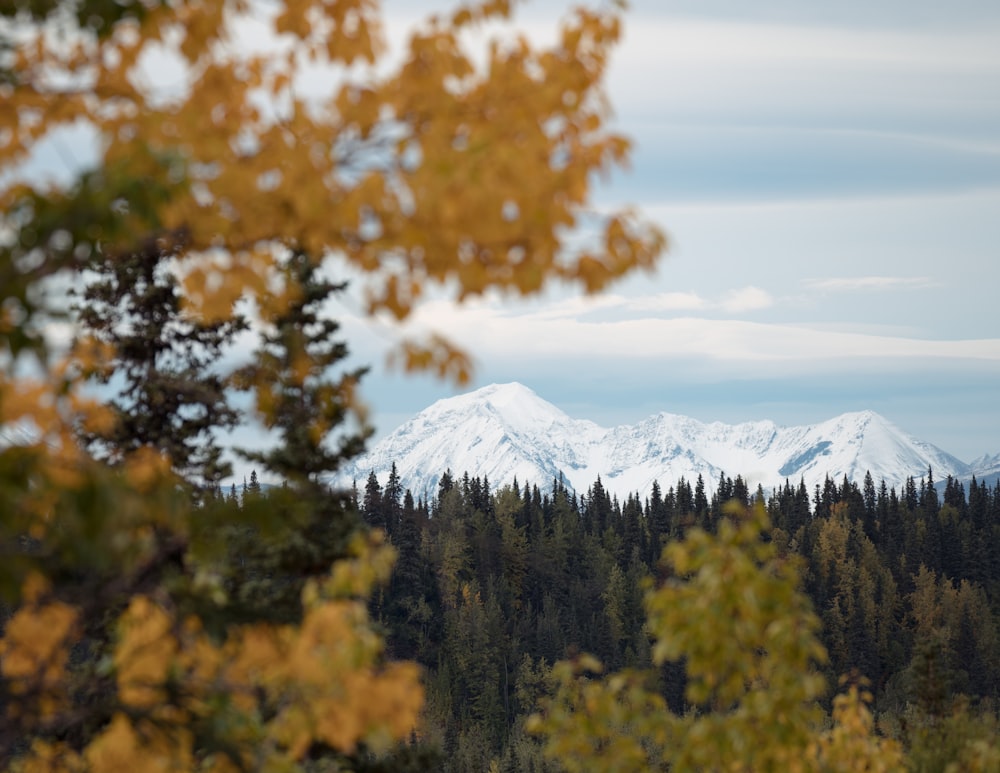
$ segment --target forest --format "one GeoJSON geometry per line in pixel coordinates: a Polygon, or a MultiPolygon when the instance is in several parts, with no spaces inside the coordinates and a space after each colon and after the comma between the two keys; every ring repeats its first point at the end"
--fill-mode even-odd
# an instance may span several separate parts
{"type": "MultiPolygon", "coordinates": [[[[486,770],[497,759],[501,770],[546,770],[537,742],[525,733],[523,724],[547,686],[553,664],[586,651],[612,669],[646,669],[672,713],[696,710],[685,696],[685,669],[680,661],[654,668],[643,600],[651,583],[663,578],[662,547],[696,527],[713,534],[728,503],[764,506],[771,526],[763,535],[783,555],[801,556],[803,587],[822,622],[820,640],[830,655],[822,671],[830,688],[821,699],[829,709],[840,677],[864,681],[870,691],[879,732],[899,740],[917,756],[913,769],[945,769],[930,758],[956,752],[929,743],[923,732],[956,716],[995,743],[995,710],[1000,692],[1000,643],[997,623],[1000,570],[1000,488],[972,481],[968,490],[949,477],[940,496],[930,469],[921,480],[908,479],[900,492],[866,476],[863,483],[827,481],[812,492],[789,482],[772,493],[749,491],[740,476],[709,482],[679,480],[664,491],[656,483],[647,499],[631,495],[623,502],[609,496],[599,480],[579,496],[554,479],[544,489],[519,481],[492,491],[487,479],[446,473],[432,502],[417,501],[400,487],[394,470],[383,487],[373,473],[352,495],[368,526],[385,530],[400,556],[390,585],[372,600],[372,615],[385,629],[391,653],[418,661],[426,670],[428,736],[445,752],[446,770],[486,770]]],[[[964,737],[950,727],[948,741],[958,745],[964,737]]]]}

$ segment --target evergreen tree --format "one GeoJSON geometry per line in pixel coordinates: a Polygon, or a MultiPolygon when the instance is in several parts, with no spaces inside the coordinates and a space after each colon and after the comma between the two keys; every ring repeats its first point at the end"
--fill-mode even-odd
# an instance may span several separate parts
{"type": "Polygon", "coordinates": [[[438,491],[438,497],[439,499],[445,494],[452,489],[454,485],[454,481],[450,470],[445,470],[440,479],[439,478],[438,491]]]}
{"type": "Polygon", "coordinates": [[[224,350],[247,325],[240,315],[221,322],[208,323],[185,311],[171,265],[180,244],[166,237],[149,240],[137,250],[123,254],[95,252],[88,267],[97,277],[86,285],[75,308],[80,325],[78,348],[94,342],[107,346],[112,356],[89,375],[117,391],[108,403],[115,421],[108,427],[80,429],[83,441],[94,455],[117,465],[140,448],[149,447],[167,455],[175,472],[193,484],[209,488],[231,473],[231,465],[223,459],[215,432],[235,427],[240,415],[229,406],[225,393],[227,379],[214,369],[224,350]]]}
{"type": "Polygon", "coordinates": [[[695,484],[693,506],[694,510],[695,522],[699,525],[705,528],[711,528],[711,524],[709,516],[709,503],[706,496],[705,484],[702,476],[700,473],[695,484]]]}
{"type": "Polygon", "coordinates": [[[871,538],[875,539],[878,519],[878,496],[875,487],[873,478],[869,470],[866,472],[863,484],[864,522],[865,533],[871,538]]]}
{"type": "Polygon", "coordinates": [[[621,512],[622,534],[622,569],[626,568],[633,560],[645,560],[646,552],[645,532],[643,528],[643,518],[642,507],[637,496],[630,494],[627,499],[624,507],[621,512]]]}
{"type": "Polygon", "coordinates": [[[401,501],[404,494],[395,461],[393,462],[387,482],[382,493],[381,502],[382,514],[380,521],[390,538],[396,533],[401,517],[401,501]]]}
{"type": "MultiPolygon", "coordinates": [[[[612,510],[610,496],[604,488],[599,476],[588,492],[587,505],[585,509],[587,530],[601,536],[611,523],[611,516],[612,510]]],[[[560,479],[560,488],[563,483],[560,479]]]]}
{"type": "Polygon", "coordinates": [[[749,490],[746,483],[741,475],[737,475],[733,483],[731,498],[744,508],[748,507],[750,503],[750,497],[749,490]]]}
{"type": "Polygon", "coordinates": [[[365,369],[347,371],[334,381],[327,373],[347,356],[346,345],[334,337],[340,325],[321,314],[322,306],[345,285],[330,282],[320,277],[317,263],[306,253],[297,250],[289,256],[283,268],[293,286],[300,287],[300,293],[288,306],[266,322],[261,344],[252,362],[237,373],[237,383],[255,394],[258,409],[266,427],[277,431],[282,441],[269,451],[240,451],[247,459],[262,464],[281,478],[291,481],[309,481],[316,485],[321,475],[338,469],[343,461],[360,453],[371,430],[365,426],[333,436],[334,432],[350,421],[355,407],[355,388],[365,369]]]}
{"type": "Polygon", "coordinates": [[[370,527],[385,529],[384,510],[382,502],[382,488],[373,469],[367,478],[364,495],[361,506],[361,513],[364,520],[370,527]]]}
{"type": "Polygon", "coordinates": [[[431,617],[431,611],[426,602],[425,574],[423,570],[420,553],[421,527],[418,510],[408,488],[404,495],[397,529],[392,541],[397,553],[397,560],[389,588],[389,607],[387,613],[390,636],[389,644],[397,658],[416,659],[419,655],[424,638],[428,636],[428,627],[431,617]]]}
{"type": "MultiPolygon", "coordinates": [[[[684,520],[687,524],[687,519],[694,514],[696,508],[694,496],[690,483],[682,477],[678,480],[676,487],[676,505],[674,514],[676,521],[684,520]]],[[[673,534],[679,534],[679,531],[674,530],[673,534]]]]}

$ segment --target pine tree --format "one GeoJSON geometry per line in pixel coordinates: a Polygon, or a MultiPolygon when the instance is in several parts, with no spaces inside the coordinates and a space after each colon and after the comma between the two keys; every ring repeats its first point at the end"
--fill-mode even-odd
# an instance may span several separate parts
{"type": "Polygon", "coordinates": [[[428,591],[424,586],[425,577],[420,557],[421,525],[418,520],[418,510],[408,488],[404,495],[398,524],[392,542],[397,552],[397,560],[389,588],[390,599],[387,615],[390,632],[389,644],[396,657],[414,659],[418,657],[423,639],[427,633],[426,629],[430,621],[430,609],[424,601],[428,591]]]}
{"type": "Polygon", "coordinates": [[[864,514],[864,520],[865,532],[871,539],[875,539],[878,516],[877,506],[878,502],[878,498],[873,480],[870,471],[866,471],[863,486],[864,514]]]}

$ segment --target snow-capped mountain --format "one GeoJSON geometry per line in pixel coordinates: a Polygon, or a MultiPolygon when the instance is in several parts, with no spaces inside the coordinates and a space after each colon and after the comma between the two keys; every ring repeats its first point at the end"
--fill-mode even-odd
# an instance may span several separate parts
{"type": "Polygon", "coordinates": [[[984,482],[991,486],[1000,485],[1000,453],[993,455],[985,455],[973,461],[969,465],[971,469],[970,473],[963,478],[963,482],[965,482],[974,475],[978,482],[984,482]]]}
{"type": "Polygon", "coordinates": [[[708,483],[717,481],[721,473],[743,476],[752,489],[759,483],[768,488],[802,479],[810,489],[827,476],[838,482],[845,476],[860,483],[868,470],[876,480],[898,487],[909,476],[922,477],[930,466],[936,478],[969,476],[973,467],[929,444],[915,439],[872,411],[848,413],[815,425],[782,428],[769,420],[730,425],[717,422],[707,424],[679,415],[660,413],[632,425],[605,429],[590,421],[572,418],[519,383],[486,386],[473,392],[436,402],[393,432],[343,471],[337,482],[348,485],[355,479],[361,487],[372,470],[383,484],[394,461],[402,484],[417,496],[432,497],[443,472],[486,477],[494,488],[516,480],[545,488],[561,474],[567,486],[584,493],[599,475],[605,488],[623,497],[631,492],[648,493],[654,479],[669,487],[682,476],[692,482],[700,473],[708,483]]]}

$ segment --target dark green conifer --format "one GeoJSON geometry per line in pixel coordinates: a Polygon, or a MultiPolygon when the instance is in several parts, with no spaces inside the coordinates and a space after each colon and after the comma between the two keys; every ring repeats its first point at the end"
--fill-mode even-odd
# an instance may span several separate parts
{"type": "Polygon", "coordinates": [[[300,293],[276,319],[266,321],[260,344],[252,362],[239,370],[235,378],[242,388],[254,391],[265,426],[279,435],[279,444],[267,451],[240,451],[249,460],[261,464],[283,480],[319,483],[321,477],[338,469],[344,461],[359,454],[372,429],[361,426],[346,430],[354,410],[354,390],[366,369],[347,370],[335,378],[329,372],[347,356],[347,346],[335,337],[340,325],[322,314],[323,305],[345,286],[321,278],[318,265],[307,253],[294,252],[283,267],[300,293]]]}
{"type": "Polygon", "coordinates": [[[208,323],[183,310],[172,265],[176,246],[166,238],[149,240],[132,253],[108,255],[95,251],[89,266],[95,277],[83,290],[76,306],[81,338],[89,337],[114,348],[113,359],[91,375],[117,391],[108,404],[117,420],[108,431],[80,433],[88,451],[114,465],[141,447],[148,446],[168,455],[176,473],[194,485],[209,488],[231,473],[231,465],[224,460],[215,433],[235,426],[240,416],[227,402],[225,375],[215,369],[223,353],[246,324],[240,316],[223,322],[208,323]]]}

